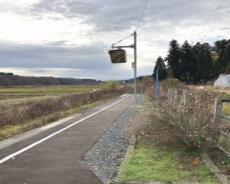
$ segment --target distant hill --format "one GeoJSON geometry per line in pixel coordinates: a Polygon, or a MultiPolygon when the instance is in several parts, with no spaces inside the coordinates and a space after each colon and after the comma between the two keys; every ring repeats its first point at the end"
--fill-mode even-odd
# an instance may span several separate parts
{"type": "Polygon", "coordinates": [[[0,73],[0,86],[17,86],[36,85],[36,86],[43,85],[96,85],[102,83],[102,81],[99,81],[91,79],[81,79],[67,78],[63,78],[45,77],[28,77],[15,75],[12,73],[0,73]]]}
{"type": "MultiPolygon", "coordinates": [[[[141,76],[137,77],[137,81],[141,82],[142,81],[146,79],[152,79],[153,78],[152,75],[144,75],[146,76],[141,76]]],[[[118,82],[125,84],[129,84],[134,82],[134,79],[127,79],[125,80],[121,80],[118,82]]]]}

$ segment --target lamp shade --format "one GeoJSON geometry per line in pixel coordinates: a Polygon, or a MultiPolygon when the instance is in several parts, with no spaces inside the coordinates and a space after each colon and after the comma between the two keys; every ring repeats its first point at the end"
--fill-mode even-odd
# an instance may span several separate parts
{"type": "Polygon", "coordinates": [[[126,51],[123,49],[112,49],[114,50],[109,50],[109,54],[110,56],[111,62],[115,64],[120,63],[125,63],[127,62],[127,58],[126,51]]]}

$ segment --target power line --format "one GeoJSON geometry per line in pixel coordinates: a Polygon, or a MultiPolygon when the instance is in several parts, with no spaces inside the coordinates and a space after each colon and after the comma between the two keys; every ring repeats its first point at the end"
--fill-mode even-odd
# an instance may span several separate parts
{"type": "Polygon", "coordinates": [[[135,31],[139,30],[137,29],[140,28],[143,21],[146,13],[147,7],[149,0],[145,0],[144,8],[142,14],[139,19],[138,23],[135,30],[135,31]]]}
{"type": "MultiPolygon", "coordinates": [[[[136,27],[134,32],[135,32],[139,29],[137,28],[140,28],[146,13],[147,7],[149,0],[145,0],[145,2],[144,6],[143,11],[139,19],[136,27]]],[[[112,46],[116,45],[121,42],[133,35],[133,34],[134,33],[130,34],[125,37],[117,42],[111,45],[114,45],[112,46]]]]}
{"type": "Polygon", "coordinates": [[[126,36],[122,39],[111,45],[113,45],[114,46],[128,38],[133,35],[133,34],[133,33],[126,36]]]}

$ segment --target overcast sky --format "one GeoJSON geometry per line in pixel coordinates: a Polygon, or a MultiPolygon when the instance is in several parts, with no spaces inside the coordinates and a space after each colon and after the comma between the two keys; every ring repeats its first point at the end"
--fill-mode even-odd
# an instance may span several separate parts
{"type": "MultiPolygon", "coordinates": [[[[112,65],[109,60],[108,51],[112,44],[134,31],[143,12],[145,0],[0,0],[0,71],[7,72],[13,72],[20,75],[39,76],[73,77],[78,78],[93,78],[105,80],[131,78],[133,74],[131,67],[131,62],[133,61],[132,50],[129,50],[129,62],[126,64],[112,65]]],[[[138,75],[151,74],[156,60],[157,56],[166,56],[168,49],[169,40],[176,39],[181,43],[186,40],[193,44],[198,41],[212,43],[219,39],[230,39],[230,0],[149,0],[145,15],[138,33],[138,75]]],[[[121,44],[128,44],[132,43],[132,39],[130,38],[121,44]]]]}

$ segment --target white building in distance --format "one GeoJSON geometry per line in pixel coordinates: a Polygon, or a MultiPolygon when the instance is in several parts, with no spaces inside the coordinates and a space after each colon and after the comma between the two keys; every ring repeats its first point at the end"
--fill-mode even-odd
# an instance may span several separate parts
{"type": "Polygon", "coordinates": [[[214,86],[217,87],[228,88],[226,87],[230,88],[230,74],[221,74],[217,80],[215,81],[214,86]]]}

